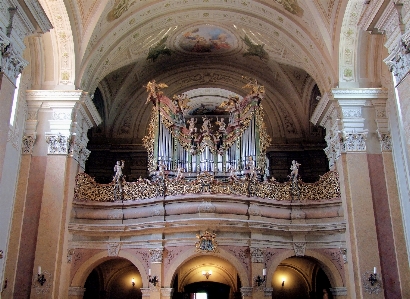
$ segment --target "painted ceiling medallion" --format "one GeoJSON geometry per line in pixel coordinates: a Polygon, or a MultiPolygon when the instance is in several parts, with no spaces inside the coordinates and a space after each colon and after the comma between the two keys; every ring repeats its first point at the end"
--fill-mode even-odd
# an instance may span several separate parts
{"type": "Polygon", "coordinates": [[[177,46],[182,50],[186,52],[193,53],[224,53],[231,50],[236,48],[238,44],[237,38],[231,33],[225,29],[221,28],[217,26],[209,25],[200,25],[188,28],[180,34],[177,38],[177,46]]]}
{"type": "Polygon", "coordinates": [[[217,242],[215,239],[216,235],[215,233],[211,233],[207,231],[205,231],[205,233],[201,235],[197,235],[197,238],[200,240],[194,245],[196,246],[196,250],[202,252],[215,252],[217,247],[217,242]]]}

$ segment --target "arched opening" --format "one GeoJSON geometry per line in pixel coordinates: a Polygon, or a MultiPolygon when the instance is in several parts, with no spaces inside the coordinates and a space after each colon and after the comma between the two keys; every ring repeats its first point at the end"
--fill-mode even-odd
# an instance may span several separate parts
{"type": "Polygon", "coordinates": [[[83,299],[115,299],[123,298],[121,299],[131,298],[135,299],[142,298],[141,288],[143,284],[142,283],[141,275],[137,267],[125,258],[117,258],[115,259],[111,259],[104,262],[95,267],[88,276],[84,286],[86,288],[83,299]]]}
{"type": "Polygon", "coordinates": [[[330,293],[331,285],[329,279],[318,261],[312,258],[304,257],[290,257],[281,262],[276,269],[273,275],[271,283],[273,289],[272,298],[276,298],[285,299],[289,298],[308,299],[312,299],[333,298],[331,292],[330,293]]]}
{"type": "Polygon", "coordinates": [[[218,257],[208,255],[196,257],[185,262],[176,271],[172,283],[174,290],[173,299],[180,299],[184,298],[195,299],[211,299],[215,298],[220,299],[229,299],[240,298],[240,291],[241,283],[237,271],[233,265],[227,261],[218,257]]]}

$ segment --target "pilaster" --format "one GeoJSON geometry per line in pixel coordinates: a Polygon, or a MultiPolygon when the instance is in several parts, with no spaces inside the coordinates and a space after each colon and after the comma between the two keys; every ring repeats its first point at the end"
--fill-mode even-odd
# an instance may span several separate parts
{"type": "Polygon", "coordinates": [[[329,159],[329,166],[339,172],[340,181],[344,212],[347,223],[346,235],[348,258],[346,278],[348,298],[385,298],[389,292],[394,295],[398,289],[387,284],[381,284],[378,294],[370,293],[366,285],[367,280],[363,277],[371,272],[374,268],[378,269],[379,281],[386,281],[384,276],[393,270],[397,272],[397,259],[389,254],[382,240],[388,238],[388,234],[392,232],[390,211],[383,203],[382,197],[386,188],[386,183],[381,152],[389,148],[389,133],[385,108],[387,96],[387,90],[374,88],[370,89],[334,89],[322,98],[311,120],[315,123],[319,123],[327,129],[326,139],[328,146],[325,151],[329,159]]]}
{"type": "Polygon", "coordinates": [[[67,284],[60,282],[69,280],[69,268],[64,261],[67,250],[67,239],[69,235],[66,224],[70,214],[76,175],[84,166],[89,153],[86,147],[88,140],[86,136],[88,129],[102,121],[86,91],[26,91],[27,111],[27,118],[22,145],[23,160],[27,162],[21,165],[26,169],[20,169],[21,173],[28,173],[26,177],[21,177],[17,193],[24,196],[20,199],[23,203],[23,213],[15,214],[13,220],[16,224],[20,223],[21,231],[29,232],[29,236],[19,240],[15,281],[9,287],[14,290],[13,298],[45,298],[64,297],[69,292],[67,284]],[[37,273],[40,266],[42,274],[46,273],[46,282],[41,285],[37,280],[37,273]],[[30,190],[26,194],[23,190],[30,190]],[[15,285],[18,280],[19,286],[15,285]]]}
{"type": "Polygon", "coordinates": [[[151,265],[150,272],[150,298],[153,299],[168,298],[171,291],[169,292],[166,291],[167,288],[161,288],[162,284],[162,278],[163,248],[161,247],[153,249],[150,250],[150,261],[151,265]],[[164,293],[167,296],[162,297],[164,293]],[[154,279],[157,282],[153,282],[154,279]]]}

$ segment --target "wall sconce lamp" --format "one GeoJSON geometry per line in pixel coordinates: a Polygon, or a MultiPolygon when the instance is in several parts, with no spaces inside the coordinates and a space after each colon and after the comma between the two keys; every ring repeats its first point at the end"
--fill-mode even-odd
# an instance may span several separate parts
{"type": "Polygon", "coordinates": [[[46,279],[44,275],[44,273],[42,273],[41,268],[41,266],[39,266],[38,269],[38,273],[37,280],[40,285],[43,286],[46,281],[46,279]]]}
{"type": "Polygon", "coordinates": [[[206,278],[207,280],[211,274],[212,276],[212,271],[202,271],[202,276],[203,274],[206,278]]]}
{"type": "Polygon", "coordinates": [[[263,271],[263,275],[262,277],[258,275],[255,279],[255,284],[256,282],[257,286],[261,286],[266,280],[266,270],[264,267],[263,271]]]}
{"type": "Polygon", "coordinates": [[[285,280],[283,280],[281,285],[282,285],[283,288],[285,284],[285,280]]]}
{"type": "Polygon", "coordinates": [[[156,285],[159,281],[157,277],[158,276],[153,276],[152,278],[151,273],[151,269],[149,269],[149,280],[148,278],[149,283],[153,284],[155,287],[156,285]]]}
{"type": "Polygon", "coordinates": [[[378,281],[377,276],[377,269],[378,268],[374,267],[374,272],[370,274],[370,275],[368,279],[368,280],[373,287],[377,282],[378,281]]]}
{"type": "Polygon", "coordinates": [[[132,283],[131,281],[133,288],[135,285],[135,278],[132,278],[132,283]]]}
{"type": "Polygon", "coordinates": [[[2,259],[4,254],[3,250],[0,250],[0,259],[2,259]]]}

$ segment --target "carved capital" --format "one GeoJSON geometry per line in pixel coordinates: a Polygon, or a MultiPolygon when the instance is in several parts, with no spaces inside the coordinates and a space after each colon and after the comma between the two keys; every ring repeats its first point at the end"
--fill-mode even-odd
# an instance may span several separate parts
{"type": "Polygon", "coordinates": [[[343,136],[342,152],[346,153],[347,152],[362,152],[366,151],[366,143],[365,143],[367,136],[367,132],[363,132],[365,133],[344,133],[343,136]]]}
{"type": "Polygon", "coordinates": [[[84,294],[86,289],[82,287],[69,287],[68,294],[70,296],[75,296],[82,297],[84,294]]]}
{"type": "Polygon", "coordinates": [[[240,288],[240,289],[242,296],[242,298],[247,297],[248,297],[252,296],[253,288],[251,287],[244,287],[240,288]]]}
{"type": "Polygon", "coordinates": [[[30,134],[32,135],[27,135],[23,136],[22,143],[22,154],[32,154],[32,152],[36,138],[36,135],[34,134],[30,134]]]}

